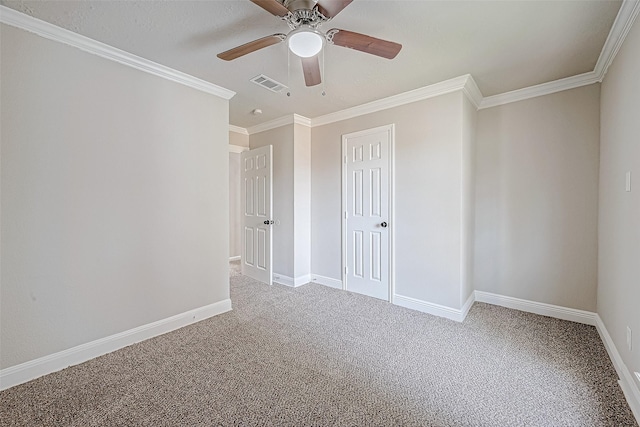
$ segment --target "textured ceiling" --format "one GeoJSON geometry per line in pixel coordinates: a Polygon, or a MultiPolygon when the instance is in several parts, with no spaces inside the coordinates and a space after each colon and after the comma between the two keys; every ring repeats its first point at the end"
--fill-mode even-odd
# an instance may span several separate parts
{"type": "Polygon", "coordinates": [[[258,38],[275,33],[288,33],[288,25],[247,0],[173,1],[146,0],[142,1],[22,1],[0,0],[1,4],[126,51],[211,82],[238,93],[230,102],[230,123],[237,126],[248,127],[292,113],[312,118],[466,74],[472,74],[484,96],[488,96],[592,71],[619,9],[622,1],[511,1],[386,1],[356,0],[321,29],[342,28],[401,43],[404,48],[393,61],[331,45],[325,49],[324,86],[305,88],[299,59],[292,56],[289,67],[286,45],[282,43],[229,62],[216,58],[217,53],[258,38]],[[257,74],[264,74],[289,86],[292,95],[273,93],[248,81],[257,74]],[[255,107],[264,111],[260,116],[250,115],[255,107]]]}

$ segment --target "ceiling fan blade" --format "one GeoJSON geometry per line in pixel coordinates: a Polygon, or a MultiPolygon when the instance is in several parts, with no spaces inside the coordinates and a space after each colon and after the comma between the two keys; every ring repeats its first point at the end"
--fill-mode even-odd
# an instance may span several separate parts
{"type": "Polygon", "coordinates": [[[327,32],[327,34],[332,34],[332,44],[357,50],[389,59],[393,59],[398,54],[402,47],[402,45],[397,43],[376,38],[362,34],[344,30],[336,29],[332,29],[327,32]]]}
{"type": "Polygon", "coordinates": [[[276,0],[250,0],[255,4],[259,6],[265,10],[276,16],[283,17],[287,16],[289,14],[289,10],[276,0]]]}
{"type": "Polygon", "coordinates": [[[321,75],[318,57],[317,55],[312,57],[306,58],[301,58],[302,62],[303,72],[306,86],[308,87],[317,85],[321,83],[321,75]]]}
{"type": "Polygon", "coordinates": [[[319,12],[327,18],[333,18],[354,0],[319,0],[317,6],[319,12]]]}
{"type": "Polygon", "coordinates": [[[264,37],[223,52],[217,55],[219,58],[224,60],[229,61],[261,49],[281,42],[286,39],[286,35],[282,34],[273,34],[273,35],[264,37]]]}

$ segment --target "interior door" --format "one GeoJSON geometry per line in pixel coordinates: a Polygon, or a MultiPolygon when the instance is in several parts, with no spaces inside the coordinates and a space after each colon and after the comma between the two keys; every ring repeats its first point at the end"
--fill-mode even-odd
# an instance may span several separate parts
{"type": "Polygon", "coordinates": [[[272,285],[272,223],[271,217],[272,211],[272,147],[271,145],[243,152],[241,157],[242,171],[241,181],[242,185],[242,258],[241,266],[242,274],[253,278],[264,283],[272,285]]]}
{"type": "Polygon", "coordinates": [[[392,169],[393,125],[354,133],[343,136],[343,243],[344,271],[343,280],[345,289],[374,297],[391,301],[393,293],[391,288],[392,244],[392,207],[390,203],[392,199],[392,169]]]}

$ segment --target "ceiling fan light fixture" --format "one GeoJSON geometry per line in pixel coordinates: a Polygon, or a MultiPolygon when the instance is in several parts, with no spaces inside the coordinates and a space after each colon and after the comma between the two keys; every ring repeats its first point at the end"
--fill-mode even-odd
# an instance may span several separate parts
{"type": "Polygon", "coordinates": [[[287,41],[289,49],[296,55],[303,58],[308,58],[317,55],[322,49],[325,39],[321,33],[309,27],[304,26],[297,29],[290,33],[287,41]]]}

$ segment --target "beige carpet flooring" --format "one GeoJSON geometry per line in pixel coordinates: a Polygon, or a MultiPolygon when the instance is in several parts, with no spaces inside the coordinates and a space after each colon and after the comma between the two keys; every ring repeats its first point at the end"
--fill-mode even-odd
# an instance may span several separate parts
{"type": "Polygon", "coordinates": [[[617,382],[616,374],[594,327],[476,303],[463,324],[398,307],[366,297],[313,284],[294,289],[278,285],[268,286],[238,275],[238,264],[232,265],[231,290],[233,311],[0,392],[0,426],[444,426],[637,426],[617,382]]]}

